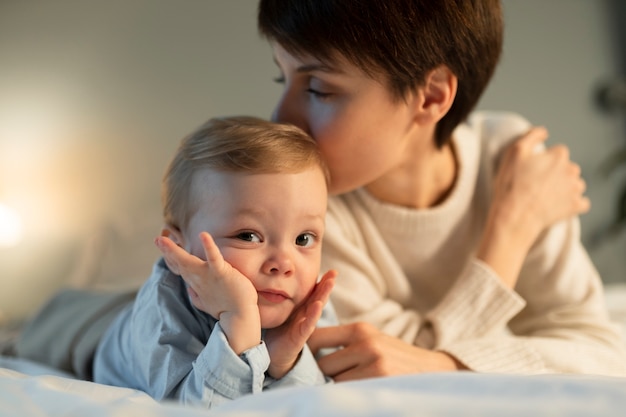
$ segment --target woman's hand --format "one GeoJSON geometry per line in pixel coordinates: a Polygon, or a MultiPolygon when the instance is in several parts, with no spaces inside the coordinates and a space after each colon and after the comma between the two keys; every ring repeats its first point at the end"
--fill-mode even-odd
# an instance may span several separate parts
{"type": "Polygon", "coordinates": [[[336,271],[328,271],[316,285],[305,301],[293,311],[288,321],[278,327],[266,330],[265,341],[270,357],[270,365],[268,371],[272,377],[278,379],[283,377],[294,365],[307,341],[315,329],[317,322],[321,316],[324,306],[328,300],[331,291],[334,286],[336,271]]]}
{"type": "Polygon", "coordinates": [[[258,297],[256,290],[250,280],[225,261],[213,239],[208,233],[204,232],[199,236],[205,252],[206,261],[190,254],[167,237],[161,236],[154,241],[162,253],[169,268],[184,279],[188,286],[188,292],[193,305],[200,310],[218,319],[232,349],[238,354],[260,343],[261,337],[260,317],[257,303],[258,297]]]}
{"type": "Polygon", "coordinates": [[[542,150],[541,146],[549,135],[544,128],[533,128],[525,135],[510,145],[501,159],[494,185],[492,201],[483,238],[477,256],[491,267],[503,280],[506,286],[514,287],[519,272],[529,249],[541,233],[548,227],[559,221],[588,211],[590,207],[590,200],[584,196],[585,183],[581,176],[580,167],[569,159],[568,149],[561,144],[542,150]]]}
{"type": "Polygon", "coordinates": [[[315,355],[320,349],[341,347],[336,351],[324,356],[318,360],[318,364],[323,373],[338,382],[366,378],[419,373],[445,371],[452,371],[465,369],[463,365],[451,356],[443,352],[431,351],[408,344],[397,338],[384,334],[372,325],[365,323],[354,323],[340,326],[317,328],[307,343],[315,355]]]}

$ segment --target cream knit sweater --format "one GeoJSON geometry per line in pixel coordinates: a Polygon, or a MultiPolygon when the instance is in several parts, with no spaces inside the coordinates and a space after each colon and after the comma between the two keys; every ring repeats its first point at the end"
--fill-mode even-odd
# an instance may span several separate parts
{"type": "Polygon", "coordinates": [[[323,270],[332,268],[340,272],[331,298],[342,323],[361,321],[370,322],[386,333],[418,346],[448,352],[474,371],[531,374],[561,372],[626,376],[626,358],[625,345],[617,326],[610,322],[604,303],[601,279],[580,242],[580,230],[578,218],[556,224],[543,234],[529,252],[514,291],[502,285],[498,276],[475,256],[490,202],[490,190],[498,158],[505,145],[531,127],[526,120],[512,113],[476,113],[455,131],[454,142],[459,164],[459,171],[454,189],[444,203],[431,209],[415,210],[382,203],[361,189],[330,199],[323,253],[323,270]]]}

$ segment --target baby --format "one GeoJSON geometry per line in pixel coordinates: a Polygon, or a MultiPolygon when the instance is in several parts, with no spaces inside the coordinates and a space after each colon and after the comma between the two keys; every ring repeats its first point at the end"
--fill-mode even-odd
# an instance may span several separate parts
{"type": "Polygon", "coordinates": [[[306,342],[318,323],[334,283],[335,271],[329,271],[319,280],[322,237],[325,230],[328,174],[315,142],[301,130],[291,125],[277,124],[250,117],[213,118],[182,141],[164,176],[162,197],[165,227],[155,242],[165,256],[154,265],[152,274],[140,290],[133,304],[119,314],[99,343],[94,360],[94,378],[96,382],[139,389],[158,399],[176,399],[186,403],[201,403],[208,407],[251,393],[286,385],[311,385],[329,382],[320,371],[306,342]]]}

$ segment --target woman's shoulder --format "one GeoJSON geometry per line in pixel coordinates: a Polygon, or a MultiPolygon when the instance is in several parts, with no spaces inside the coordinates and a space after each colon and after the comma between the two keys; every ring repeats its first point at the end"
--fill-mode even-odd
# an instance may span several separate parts
{"type": "Polygon", "coordinates": [[[378,231],[388,215],[384,207],[381,210],[378,206],[387,206],[382,203],[375,201],[363,188],[360,188],[340,195],[336,195],[329,198],[328,209],[326,219],[326,226],[325,241],[332,245],[349,245],[363,247],[367,245],[367,239],[378,237],[377,232],[378,231]]]}
{"type": "MultiPolygon", "coordinates": [[[[488,204],[492,182],[505,149],[515,140],[527,132],[532,126],[530,122],[518,113],[503,111],[476,111],[471,114],[464,123],[459,126],[455,132],[455,141],[461,161],[461,165],[468,167],[475,167],[478,174],[475,193],[479,193],[487,199],[484,204],[488,204]]],[[[465,172],[474,172],[466,169],[465,172]]]]}
{"type": "Polygon", "coordinates": [[[328,207],[326,219],[326,224],[327,234],[339,231],[339,230],[344,234],[349,230],[358,230],[357,222],[354,215],[362,209],[362,204],[356,196],[356,190],[339,195],[331,196],[328,201],[328,207]]]}
{"type": "Polygon", "coordinates": [[[527,132],[533,126],[527,119],[518,113],[503,111],[476,111],[470,115],[461,128],[471,132],[480,142],[480,146],[483,151],[483,156],[488,156],[492,158],[497,157],[507,145],[527,132]]]}

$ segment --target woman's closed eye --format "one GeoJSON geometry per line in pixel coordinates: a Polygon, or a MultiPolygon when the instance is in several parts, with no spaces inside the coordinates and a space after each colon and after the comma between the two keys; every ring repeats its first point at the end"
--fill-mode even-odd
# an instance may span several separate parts
{"type": "Polygon", "coordinates": [[[313,96],[319,99],[323,99],[328,98],[332,96],[332,93],[324,92],[312,88],[308,88],[306,91],[312,96],[313,96]]]}
{"type": "MultiPolygon", "coordinates": [[[[316,87],[312,87],[310,86],[304,91],[310,95],[316,98],[321,99],[328,98],[334,94],[331,93],[326,91],[322,91],[322,90],[316,87]]],[[[285,84],[286,80],[286,78],[281,74],[273,79],[274,82],[278,84],[285,84]]]]}

